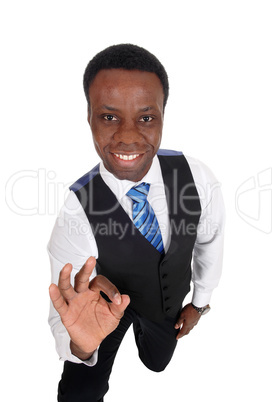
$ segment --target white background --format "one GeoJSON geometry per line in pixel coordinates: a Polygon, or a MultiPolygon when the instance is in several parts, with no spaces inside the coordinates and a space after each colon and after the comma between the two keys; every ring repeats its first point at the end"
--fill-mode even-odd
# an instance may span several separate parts
{"type": "Polygon", "coordinates": [[[1,61],[1,183],[2,193],[1,246],[1,360],[2,376],[1,396],[6,401],[24,400],[46,402],[55,401],[57,384],[62,370],[47,323],[48,309],[49,264],[46,247],[56,216],[71,183],[98,163],[86,118],[86,104],[82,89],[82,75],[88,61],[99,51],[112,44],[130,42],[145,47],[156,55],[166,67],[170,81],[170,94],[166,115],[162,147],[180,150],[205,162],[214,172],[221,183],[227,210],[226,244],[223,276],[219,288],[215,290],[212,301],[212,310],[189,335],[180,341],[174,358],[165,372],[158,374],[148,371],[138,359],[132,332],[128,333],[116,360],[106,401],[170,401],[175,400],[199,402],[272,401],[276,400],[276,263],[274,248],[276,244],[276,226],[271,208],[275,199],[276,151],[273,141],[276,135],[277,85],[276,74],[277,14],[275,1],[200,1],[87,1],[14,1],[2,2],[0,13],[1,61]],[[3,193],[6,185],[6,202],[3,193]]]}

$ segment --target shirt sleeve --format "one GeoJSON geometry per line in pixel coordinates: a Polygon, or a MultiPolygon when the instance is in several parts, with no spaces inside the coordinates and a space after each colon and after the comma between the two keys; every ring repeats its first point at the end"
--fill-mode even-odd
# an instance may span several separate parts
{"type": "Polygon", "coordinates": [[[199,223],[197,231],[197,236],[193,253],[193,265],[192,280],[194,287],[193,292],[192,303],[198,307],[202,307],[209,304],[213,291],[217,286],[221,277],[223,260],[224,227],[225,225],[225,209],[221,189],[221,185],[207,166],[196,160],[190,160],[190,164],[192,172],[198,192],[202,209],[199,223]]]}
{"type": "MultiPolygon", "coordinates": [[[[86,260],[91,256],[98,257],[98,249],[87,218],[74,192],[71,191],[62,208],[54,226],[49,243],[47,248],[50,260],[51,268],[51,283],[58,284],[59,274],[61,270],[66,263],[71,263],[73,266],[71,277],[71,283],[73,284],[75,276],[81,268],[86,260]]],[[[61,361],[67,360],[76,363],[83,363],[89,366],[95,365],[97,361],[98,351],[96,350],[90,359],[86,361],[82,361],[72,354],[70,348],[70,339],[69,335],[51,301],[50,303],[49,324],[53,335],[55,339],[56,349],[61,361]]],[[[92,274],[91,279],[96,275],[95,269],[92,274]]]]}

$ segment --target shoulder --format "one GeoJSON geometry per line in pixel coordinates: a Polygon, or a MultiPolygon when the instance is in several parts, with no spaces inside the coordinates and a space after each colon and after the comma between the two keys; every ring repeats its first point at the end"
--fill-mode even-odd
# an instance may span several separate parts
{"type": "Polygon", "coordinates": [[[219,182],[218,181],[215,176],[211,169],[204,163],[201,161],[195,158],[186,155],[185,157],[190,167],[195,183],[199,185],[206,185],[207,183],[211,184],[219,182]]]}
{"type": "Polygon", "coordinates": [[[204,163],[198,159],[190,156],[186,155],[179,151],[167,150],[159,150],[158,155],[166,157],[177,157],[177,159],[184,157],[189,167],[197,190],[199,197],[202,209],[206,208],[207,205],[214,199],[221,199],[221,191],[220,189],[221,185],[218,181],[211,169],[204,163]]]}
{"type": "Polygon", "coordinates": [[[205,209],[211,202],[215,205],[219,212],[224,210],[224,204],[222,196],[221,187],[222,184],[218,181],[216,177],[210,168],[206,164],[199,160],[190,156],[186,156],[187,161],[190,167],[195,183],[199,196],[202,208],[205,209]]]}
{"type": "Polygon", "coordinates": [[[158,156],[181,156],[184,154],[180,151],[171,150],[165,149],[159,149],[157,153],[158,156]]]}
{"type": "Polygon", "coordinates": [[[207,183],[216,183],[217,181],[216,177],[215,176],[211,170],[206,164],[199,160],[190,156],[185,155],[182,151],[171,150],[165,149],[160,149],[157,154],[158,156],[165,157],[184,157],[186,160],[189,166],[195,182],[196,184],[203,185],[207,183]]]}
{"type": "Polygon", "coordinates": [[[100,164],[98,164],[92,169],[81,177],[74,183],[70,186],[70,190],[74,192],[76,192],[86,185],[88,183],[95,177],[99,174],[100,168],[100,164]]]}

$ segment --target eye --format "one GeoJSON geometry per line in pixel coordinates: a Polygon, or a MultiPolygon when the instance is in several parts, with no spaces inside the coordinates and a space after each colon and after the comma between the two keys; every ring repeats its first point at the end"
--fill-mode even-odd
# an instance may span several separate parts
{"type": "Polygon", "coordinates": [[[115,116],[111,115],[106,115],[105,114],[104,119],[110,121],[117,120],[117,118],[115,116]]]}
{"type": "Polygon", "coordinates": [[[144,116],[140,118],[139,121],[148,122],[149,122],[153,120],[153,117],[149,116],[144,116]]]}

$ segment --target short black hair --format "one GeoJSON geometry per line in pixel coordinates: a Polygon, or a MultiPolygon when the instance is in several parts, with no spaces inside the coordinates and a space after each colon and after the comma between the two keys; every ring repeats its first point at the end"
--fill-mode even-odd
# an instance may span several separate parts
{"type": "Polygon", "coordinates": [[[107,69],[116,69],[137,70],[155,73],[160,80],[163,88],[164,96],[164,109],[167,102],[169,91],[169,87],[168,76],[165,69],[159,60],[151,53],[145,49],[136,45],[130,44],[117,44],[109,47],[96,54],[88,64],[85,71],[83,81],[84,90],[88,105],[90,105],[89,94],[89,88],[95,77],[100,70],[107,69]]]}

